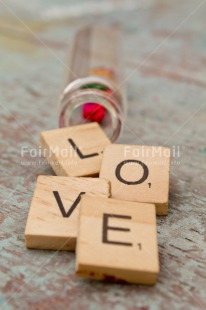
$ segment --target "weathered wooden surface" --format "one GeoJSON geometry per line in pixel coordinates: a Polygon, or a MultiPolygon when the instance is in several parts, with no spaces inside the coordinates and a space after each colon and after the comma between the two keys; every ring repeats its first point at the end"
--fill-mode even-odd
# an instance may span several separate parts
{"type": "Polygon", "coordinates": [[[185,310],[206,308],[206,249],[205,218],[206,158],[205,126],[206,120],[206,76],[205,72],[206,58],[206,5],[205,1],[188,0],[178,1],[127,1],[114,2],[121,7],[113,11],[115,5],[113,1],[104,1],[104,5],[85,1],[82,9],[86,14],[81,16],[81,12],[74,8],[76,4],[81,10],[81,2],[62,1],[62,19],[57,14],[50,18],[54,11],[50,10],[46,22],[41,14],[41,9],[54,5],[58,1],[25,1],[25,10],[21,10],[22,1],[3,1],[17,16],[13,15],[0,0],[0,52],[1,68],[0,75],[1,97],[1,143],[0,189],[1,208],[0,212],[1,228],[1,259],[0,263],[1,309],[122,309],[152,309],[178,309],[185,310]],[[36,178],[40,174],[52,174],[51,168],[43,164],[38,164],[37,159],[26,154],[21,158],[21,147],[33,148],[37,146],[40,131],[55,128],[57,124],[57,100],[63,77],[64,63],[68,42],[78,26],[91,20],[120,25],[125,33],[126,81],[128,86],[129,112],[124,132],[119,142],[135,144],[180,146],[180,158],[174,158],[171,173],[169,215],[158,219],[158,235],[161,271],[157,285],[151,288],[144,286],[108,284],[77,279],[74,273],[75,254],[65,252],[58,252],[27,250],[24,243],[24,229],[36,178]],[[27,15],[29,4],[31,16],[27,15]],[[26,158],[31,163],[26,166],[26,158]],[[175,164],[175,159],[181,163],[175,164]],[[71,14],[76,14],[74,19],[71,14]],[[23,18],[23,22],[17,18],[23,18]]]}

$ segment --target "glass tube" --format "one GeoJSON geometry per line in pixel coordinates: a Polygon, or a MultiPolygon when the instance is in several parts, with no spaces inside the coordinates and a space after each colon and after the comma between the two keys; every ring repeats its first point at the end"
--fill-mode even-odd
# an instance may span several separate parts
{"type": "Polygon", "coordinates": [[[90,122],[90,118],[85,118],[82,110],[85,104],[92,103],[98,104],[97,108],[104,107],[105,114],[102,120],[99,122],[102,127],[112,142],[116,141],[120,134],[126,113],[126,102],[124,92],[121,86],[122,75],[121,74],[120,50],[119,43],[120,36],[118,31],[111,27],[97,26],[94,25],[85,27],[78,32],[74,39],[74,43],[70,52],[70,59],[66,74],[66,82],[60,98],[59,125],[61,127],[71,126],[90,122]]]}

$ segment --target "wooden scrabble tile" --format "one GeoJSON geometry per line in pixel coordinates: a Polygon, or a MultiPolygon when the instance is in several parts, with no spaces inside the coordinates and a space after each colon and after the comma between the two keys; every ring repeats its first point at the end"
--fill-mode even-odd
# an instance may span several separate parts
{"type": "Polygon", "coordinates": [[[75,248],[78,229],[79,205],[80,199],[86,192],[88,196],[93,197],[97,195],[103,197],[109,197],[109,185],[107,181],[93,178],[58,177],[56,176],[39,176],[37,182],[32,201],[25,231],[26,245],[29,248],[49,249],[58,250],[74,250],[75,248]]]}
{"type": "Polygon", "coordinates": [[[44,154],[56,174],[60,176],[93,176],[98,174],[100,169],[103,150],[110,142],[105,133],[97,123],[90,123],[71,127],[57,129],[49,131],[42,132],[40,136],[40,144],[44,151],[44,154]]]}
{"type": "Polygon", "coordinates": [[[116,199],[150,203],[154,203],[156,207],[156,211],[157,215],[166,215],[168,208],[169,177],[170,163],[170,149],[162,147],[158,147],[121,145],[115,144],[117,145],[111,145],[105,148],[100,173],[100,178],[108,179],[111,183],[111,197],[116,199]]]}
{"type": "Polygon", "coordinates": [[[152,204],[147,204],[110,199],[99,197],[92,198],[84,195],[81,200],[80,208],[79,229],[76,252],[76,272],[78,276],[102,280],[137,283],[151,285],[155,283],[159,272],[158,249],[157,240],[155,206],[152,204]]]}

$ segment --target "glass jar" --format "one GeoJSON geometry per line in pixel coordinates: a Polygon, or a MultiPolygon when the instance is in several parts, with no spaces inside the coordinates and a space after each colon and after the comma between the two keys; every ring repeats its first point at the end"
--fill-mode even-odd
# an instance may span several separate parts
{"type": "Polygon", "coordinates": [[[59,126],[62,127],[72,126],[89,122],[96,119],[102,127],[112,142],[116,141],[120,134],[126,113],[126,102],[121,80],[122,76],[120,74],[121,70],[119,42],[120,36],[118,31],[111,27],[107,27],[94,25],[85,27],[78,32],[74,39],[74,43],[70,52],[70,60],[67,69],[67,79],[60,99],[59,126]],[[84,113],[89,106],[90,108],[85,115],[84,113]]]}

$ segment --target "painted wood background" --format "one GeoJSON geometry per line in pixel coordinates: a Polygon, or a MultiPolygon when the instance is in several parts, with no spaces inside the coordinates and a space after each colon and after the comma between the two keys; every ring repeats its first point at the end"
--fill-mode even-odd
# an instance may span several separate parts
{"type": "Polygon", "coordinates": [[[195,0],[169,1],[82,1],[31,1],[0,0],[0,108],[1,137],[0,144],[1,157],[0,172],[0,194],[1,250],[0,267],[1,309],[71,309],[158,310],[179,309],[183,310],[206,309],[206,216],[206,54],[206,1],[195,0]],[[129,111],[123,134],[119,142],[133,144],[162,145],[179,148],[180,156],[173,156],[171,173],[169,215],[158,219],[158,236],[161,271],[157,285],[153,287],[146,287],[135,285],[105,284],[76,278],[74,271],[75,253],[26,250],[24,242],[24,229],[36,178],[40,174],[52,174],[52,170],[40,158],[32,157],[28,150],[38,147],[39,131],[57,127],[57,102],[63,79],[64,66],[68,44],[78,27],[91,21],[119,25],[124,33],[124,50],[126,70],[124,83],[127,87],[129,106],[129,111]],[[28,151],[22,156],[22,148],[28,151]]]}

